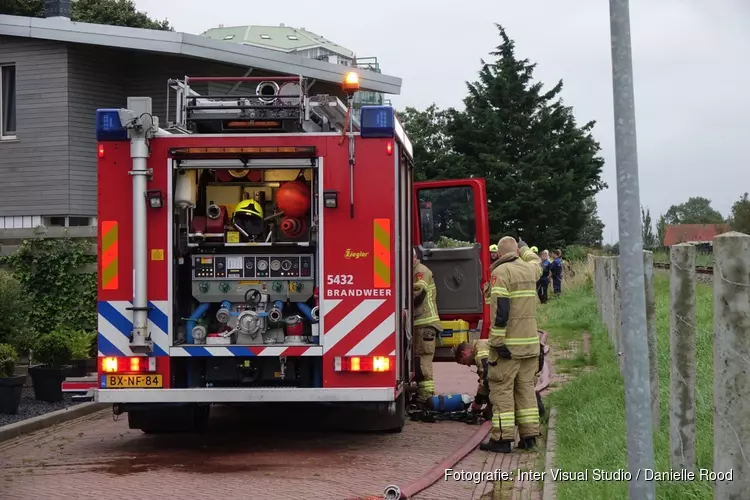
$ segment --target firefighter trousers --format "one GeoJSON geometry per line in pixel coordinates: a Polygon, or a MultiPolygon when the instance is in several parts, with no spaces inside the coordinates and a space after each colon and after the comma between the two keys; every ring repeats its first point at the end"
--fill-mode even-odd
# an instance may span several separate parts
{"type": "Polygon", "coordinates": [[[431,327],[415,327],[415,353],[417,357],[416,369],[417,393],[417,401],[424,402],[434,395],[433,362],[435,351],[435,337],[437,332],[431,327]]]}
{"type": "Polygon", "coordinates": [[[540,423],[538,402],[535,390],[535,384],[539,371],[539,358],[536,356],[522,359],[508,359],[500,358],[490,363],[488,367],[488,378],[490,390],[490,399],[493,410],[492,420],[491,439],[498,441],[513,441],[515,437],[515,426],[518,426],[520,438],[538,437],[540,423]]]}

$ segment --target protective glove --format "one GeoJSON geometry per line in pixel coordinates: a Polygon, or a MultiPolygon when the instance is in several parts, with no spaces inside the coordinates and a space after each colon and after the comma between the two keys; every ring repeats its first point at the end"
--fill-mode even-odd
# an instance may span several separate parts
{"type": "Polygon", "coordinates": [[[474,404],[476,404],[481,407],[484,404],[488,403],[489,401],[487,396],[479,394],[477,394],[474,399],[474,404]]]}
{"type": "Polygon", "coordinates": [[[518,247],[521,248],[525,246],[528,246],[526,242],[520,237],[518,239],[518,247]]]}

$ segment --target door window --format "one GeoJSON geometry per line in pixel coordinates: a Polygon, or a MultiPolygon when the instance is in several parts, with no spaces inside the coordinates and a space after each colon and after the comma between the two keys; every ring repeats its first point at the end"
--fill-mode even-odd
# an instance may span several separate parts
{"type": "Polygon", "coordinates": [[[417,190],[417,197],[419,201],[420,230],[422,246],[426,248],[457,248],[472,247],[476,241],[476,226],[474,198],[473,188],[467,186],[456,186],[458,187],[430,188],[417,190]]]}

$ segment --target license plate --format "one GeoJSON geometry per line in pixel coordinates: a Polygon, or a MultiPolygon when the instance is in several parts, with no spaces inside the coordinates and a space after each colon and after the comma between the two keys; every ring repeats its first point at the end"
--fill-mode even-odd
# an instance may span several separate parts
{"type": "Polygon", "coordinates": [[[163,380],[161,374],[155,374],[151,375],[106,375],[106,388],[159,388],[163,387],[163,380]]]}

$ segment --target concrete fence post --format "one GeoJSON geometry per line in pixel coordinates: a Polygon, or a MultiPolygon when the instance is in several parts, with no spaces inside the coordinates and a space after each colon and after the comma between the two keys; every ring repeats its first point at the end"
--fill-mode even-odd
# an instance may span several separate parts
{"type": "Polygon", "coordinates": [[[670,352],[671,356],[670,379],[670,467],[677,470],[685,469],[694,472],[696,461],[696,297],[695,246],[688,244],[672,245],[670,251],[670,352]]]}
{"type": "Polygon", "coordinates": [[[596,295],[596,310],[599,314],[599,317],[602,318],[602,261],[601,257],[594,257],[594,292],[596,295]]]}
{"type": "Polygon", "coordinates": [[[747,499],[750,491],[750,421],[750,379],[748,375],[750,360],[750,235],[735,232],[728,232],[714,238],[713,243],[715,265],[714,270],[714,411],[713,415],[714,437],[714,473],[733,472],[732,480],[718,480],[714,482],[714,498],[725,500],[747,499]]]}
{"type": "Polygon", "coordinates": [[[613,296],[614,300],[613,315],[613,327],[615,343],[614,344],[618,358],[621,372],[624,373],[624,367],[625,359],[621,311],[620,261],[619,257],[615,257],[612,264],[613,272],[613,296]]]}
{"type": "Polygon", "coordinates": [[[649,251],[644,251],[644,272],[648,341],[650,386],[651,400],[652,424],[655,433],[660,429],[660,408],[659,377],[658,366],[659,362],[658,351],[656,321],[656,311],[654,281],[653,252],[649,251]]]}
{"type": "Polygon", "coordinates": [[[610,257],[608,260],[607,271],[608,269],[607,278],[608,319],[608,330],[610,338],[615,349],[616,347],[614,324],[615,288],[615,283],[614,266],[616,257],[610,257]]]}

